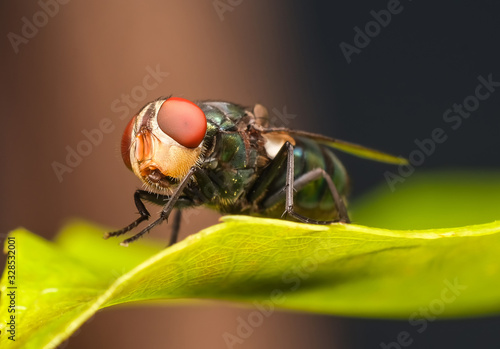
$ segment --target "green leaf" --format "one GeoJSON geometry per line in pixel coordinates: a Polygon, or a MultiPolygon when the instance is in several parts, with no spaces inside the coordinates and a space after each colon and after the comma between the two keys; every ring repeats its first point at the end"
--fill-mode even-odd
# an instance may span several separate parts
{"type": "MultiPolygon", "coordinates": [[[[423,309],[438,317],[459,317],[500,313],[500,261],[498,257],[500,246],[500,222],[454,228],[419,230],[389,230],[358,225],[335,224],[330,226],[309,225],[277,220],[233,216],[225,218],[223,223],[204,230],[167,249],[143,240],[127,248],[119,246],[117,240],[102,240],[102,234],[106,229],[81,222],[74,222],[65,227],[55,242],[48,242],[21,228],[11,233],[15,246],[15,284],[10,286],[7,269],[0,282],[0,347],[25,348],[54,348],[67,338],[99,309],[118,304],[150,300],[217,299],[244,302],[267,315],[277,308],[283,308],[338,315],[395,318],[423,318],[423,309]],[[8,340],[9,316],[15,314],[15,343],[8,340]],[[15,291],[12,306],[16,313],[7,313],[11,302],[9,291],[15,291]]],[[[362,222],[361,207],[357,205],[356,216],[362,222]]],[[[4,250],[9,251],[9,239],[4,250]]]]}
{"type": "Polygon", "coordinates": [[[500,171],[481,170],[469,171],[456,169],[429,173],[416,173],[395,184],[392,192],[386,182],[348,207],[352,217],[356,223],[365,225],[390,229],[424,229],[454,227],[490,222],[500,218],[500,171]]]}

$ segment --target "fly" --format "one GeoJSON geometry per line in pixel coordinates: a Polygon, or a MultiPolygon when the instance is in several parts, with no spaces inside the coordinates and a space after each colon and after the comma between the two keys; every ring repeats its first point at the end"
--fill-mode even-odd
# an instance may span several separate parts
{"type": "Polygon", "coordinates": [[[167,219],[172,211],[176,209],[170,244],[175,243],[178,235],[182,209],[199,206],[205,206],[216,210],[223,214],[241,214],[273,218],[283,218],[288,215],[301,222],[323,224],[338,222],[349,223],[349,216],[344,202],[349,184],[347,171],[331,149],[335,149],[368,159],[394,164],[407,164],[405,159],[355,144],[307,132],[270,127],[266,108],[258,104],[250,109],[232,103],[220,101],[202,101],[194,103],[186,99],[174,97],[162,97],[147,104],[129,122],[122,137],[121,152],[125,164],[143,183],[145,190],[135,190],[134,201],[140,215],[134,222],[120,230],[106,233],[104,237],[119,236],[128,232],[151,217],[142,200],[164,206],[159,217],[139,232],[121,243],[125,246],[136,240],[167,219]]]}

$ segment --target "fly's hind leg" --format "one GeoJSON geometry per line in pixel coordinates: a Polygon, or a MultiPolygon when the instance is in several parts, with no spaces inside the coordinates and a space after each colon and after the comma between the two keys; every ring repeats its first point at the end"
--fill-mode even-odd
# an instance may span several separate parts
{"type": "Polygon", "coordinates": [[[271,207],[283,199],[285,195],[285,206],[286,204],[284,215],[288,214],[300,221],[305,223],[320,224],[324,225],[337,222],[350,223],[350,221],[346,207],[344,202],[340,196],[336,187],[332,179],[324,170],[320,168],[312,170],[304,174],[295,180],[294,177],[294,160],[293,145],[287,142],[283,146],[286,150],[287,153],[280,151],[275,159],[280,155],[284,157],[286,153],[286,160],[287,165],[286,174],[286,184],[284,190],[271,195],[264,203],[264,207],[271,207]],[[325,179],[332,195],[339,214],[339,220],[337,221],[321,221],[312,219],[299,214],[294,211],[293,197],[294,191],[299,191],[309,183],[322,177],[325,179]]]}
{"type": "MultiPolygon", "coordinates": [[[[326,180],[330,191],[332,195],[339,214],[339,218],[338,222],[347,223],[351,223],[348,214],[347,209],[343,200],[340,196],[336,187],[331,177],[327,174],[325,170],[318,168],[308,172],[294,181],[293,188],[294,190],[298,191],[309,183],[322,177],[326,180]]],[[[285,213],[290,215],[305,223],[322,224],[330,224],[338,221],[322,221],[314,220],[299,214],[293,211],[293,196],[290,197],[286,196],[286,209],[285,213]]]]}

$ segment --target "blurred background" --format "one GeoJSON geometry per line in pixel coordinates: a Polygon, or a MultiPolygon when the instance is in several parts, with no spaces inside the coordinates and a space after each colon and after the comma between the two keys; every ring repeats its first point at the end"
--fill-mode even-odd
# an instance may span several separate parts
{"type": "MultiPolygon", "coordinates": [[[[20,225],[50,239],[70,217],[80,217],[110,227],[122,227],[136,217],[132,194],[141,184],[122,164],[119,149],[121,134],[128,120],[144,103],[166,94],[192,99],[222,99],[246,105],[265,104],[280,125],[322,133],[407,157],[417,148],[414,140],[430,138],[434,129],[443,128],[449,138],[415,168],[415,172],[444,168],[498,168],[500,87],[490,86],[490,95],[474,104],[478,77],[500,82],[499,3],[494,1],[317,1],[211,0],[81,1],[44,0],[28,2],[2,1],[0,5],[0,31],[5,37],[0,43],[0,100],[3,111],[1,132],[0,231],[2,235],[20,225]],[[465,101],[472,112],[454,112],[444,119],[446,110],[465,101]],[[86,135],[97,129],[107,131],[89,147],[86,135]],[[77,150],[84,156],[67,155],[77,150]]],[[[65,343],[68,348],[108,347],[133,348],[224,348],[223,332],[234,332],[239,318],[253,311],[234,304],[209,302],[205,305],[152,308],[121,308],[100,312],[65,343]]],[[[239,347],[244,348],[380,348],[408,328],[408,321],[363,320],[280,311],[269,318],[239,347]]],[[[497,348],[499,318],[433,322],[412,344],[412,348],[467,348],[476,347],[497,348]]],[[[340,155],[352,176],[352,201],[383,181],[388,166],[340,155]]],[[[217,222],[218,214],[203,210],[203,219],[192,220],[181,227],[182,237],[217,222]]],[[[164,225],[153,234],[167,237],[170,229],[164,225]]]]}

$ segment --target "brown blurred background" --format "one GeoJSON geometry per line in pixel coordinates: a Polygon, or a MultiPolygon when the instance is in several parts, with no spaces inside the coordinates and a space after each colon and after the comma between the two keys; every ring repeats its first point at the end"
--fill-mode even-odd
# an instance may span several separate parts
{"type": "MultiPolygon", "coordinates": [[[[1,61],[0,99],[2,108],[0,233],[22,226],[50,239],[68,218],[79,217],[112,227],[121,227],[135,217],[132,195],[140,182],[123,167],[118,145],[126,122],[143,104],[159,96],[172,94],[190,99],[222,99],[250,106],[257,102],[292,115],[285,126],[320,132],[406,156],[414,148],[413,139],[426,137],[441,124],[443,111],[473,92],[478,74],[500,76],[498,50],[495,39],[499,31],[496,3],[487,1],[402,2],[403,9],[348,65],[338,46],[343,41],[353,44],[354,28],[373,20],[369,11],[387,8],[387,1],[336,2],[219,0],[158,1],[70,1],[48,9],[54,16],[36,17],[45,5],[55,1],[34,2],[3,1],[0,5],[1,61]],[[54,161],[65,164],[69,145],[73,150],[86,138],[82,132],[98,128],[102,119],[109,118],[114,128],[69,172],[58,178],[52,167],[54,161]],[[39,23],[40,28],[21,41],[10,33],[21,35],[26,21],[39,23]],[[142,85],[151,68],[160,70],[155,88],[142,85]]],[[[244,317],[251,311],[231,304],[210,303],[206,305],[106,310],[98,314],[67,342],[69,348],[107,347],[136,348],[223,348],[223,332],[234,332],[238,315],[244,317]]],[[[381,341],[390,341],[408,322],[347,319],[289,312],[274,313],[240,348],[379,348],[381,341]]],[[[489,98],[435,155],[427,159],[424,168],[444,166],[498,166],[500,93],[489,98]]],[[[435,323],[412,347],[450,346],[468,348],[470,336],[461,338],[456,332],[481,335],[485,345],[493,342],[498,319],[435,323]]],[[[383,180],[384,166],[346,158],[354,183],[354,197],[383,180]]],[[[217,213],[203,212],[204,217],[182,227],[183,236],[217,222],[217,213]]],[[[169,229],[165,225],[154,233],[167,236],[169,229]]]]}

